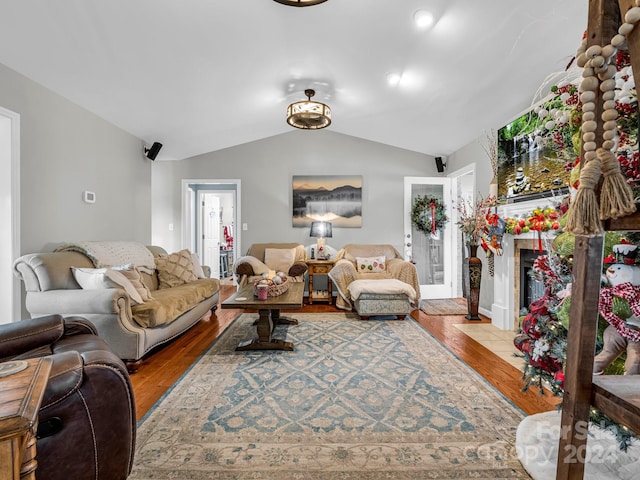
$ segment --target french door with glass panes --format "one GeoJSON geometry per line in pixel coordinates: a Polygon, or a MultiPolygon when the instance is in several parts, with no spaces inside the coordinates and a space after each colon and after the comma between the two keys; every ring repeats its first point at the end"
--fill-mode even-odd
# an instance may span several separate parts
{"type": "Polygon", "coordinates": [[[404,210],[405,214],[404,229],[404,257],[414,262],[417,268],[422,299],[453,298],[455,290],[453,279],[454,265],[454,241],[456,225],[450,220],[442,228],[434,233],[425,233],[417,229],[411,222],[411,210],[416,197],[428,196],[441,200],[446,209],[446,214],[449,219],[453,218],[453,203],[451,187],[452,179],[445,177],[405,177],[404,190],[404,210]]]}

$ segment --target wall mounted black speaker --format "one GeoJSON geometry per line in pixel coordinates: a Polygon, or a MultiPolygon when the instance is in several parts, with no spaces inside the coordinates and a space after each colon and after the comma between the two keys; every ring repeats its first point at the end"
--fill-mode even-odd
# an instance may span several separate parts
{"type": "Polygon", "coordinates": [[[435,159],[437,170],[439,173],[443,173],[444,172],[446,167],[446,163],[443,161],[442,157],[435,157],[435,159]]]}
{"type": "Polygon", "coordinates": [[[146,157],[153,161],[157,156],[161,148],[162,148],[162,144],[158,142],[154,142],[151,146],[152,147],[144,147],[144,153],[146,157]]]}

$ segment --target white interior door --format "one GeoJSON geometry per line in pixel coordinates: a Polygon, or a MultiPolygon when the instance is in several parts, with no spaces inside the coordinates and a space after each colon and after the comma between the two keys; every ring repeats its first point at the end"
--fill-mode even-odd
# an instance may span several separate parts
{"type": "Polygon", "coordinates": [[[199,218],[201,219],[201,232],[198,236],[200,240],[200,247],[198,250],[201,256],[202,264],[207,265],[211,268],[211,277],[220,279],[220,199],[214,194],[213,194],[202,191],[199,194],[198,205],[200,208],[199,218]]]}
{"type": "Polygon", "coordinates": [[[421,295],[422,299],[453,298],[455,289],[453,280],[455,271],[454,254],[454,237],[455,223],[451,221],[453,214],[453,205],[451,187],[451,179],[444,177],[405,177],[404,188],[404,210],[405,214],[404,229],[404,240],[405,258],[413,260],[417,269],[420,283],[421,295]],[[411,210],[416,197],[424,195],[440,199],[446,207],[449,220],[444,228],[433,234],[426,234],[414,227],[411,222],[411,210]]]}

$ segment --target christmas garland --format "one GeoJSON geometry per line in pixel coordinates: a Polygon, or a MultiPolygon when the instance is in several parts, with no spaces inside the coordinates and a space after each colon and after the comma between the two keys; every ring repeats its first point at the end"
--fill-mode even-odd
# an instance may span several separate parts
{"type": "Polygon", "coordinates": [[[442,201],[434,197],[424,196],[417,196],[414,200],[411,215],[412,224],[419,230],[426,234],[435,234],[445,226],[449,219],[446,214],[446,209],[442,201]]]}

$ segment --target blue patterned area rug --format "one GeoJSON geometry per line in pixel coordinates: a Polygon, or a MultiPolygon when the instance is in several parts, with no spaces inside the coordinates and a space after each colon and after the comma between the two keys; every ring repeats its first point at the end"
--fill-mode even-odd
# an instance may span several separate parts
{"type": "Polygon", "coordinates": [[[134,468],[129,480],[150,479],[294,479],[298,480],[339,479],[464,479],[528,478],[515,453],[515,433],[524,414],[410,318],[399,321],[362,321],[348,314],[296,314],[300,325],[277,328],[275,337],[294,341],[295,352],[235,352],[236,344],[255,336],[254,314],[241,314],[204,355],[192,366],[139,424],[134,468]]]}

